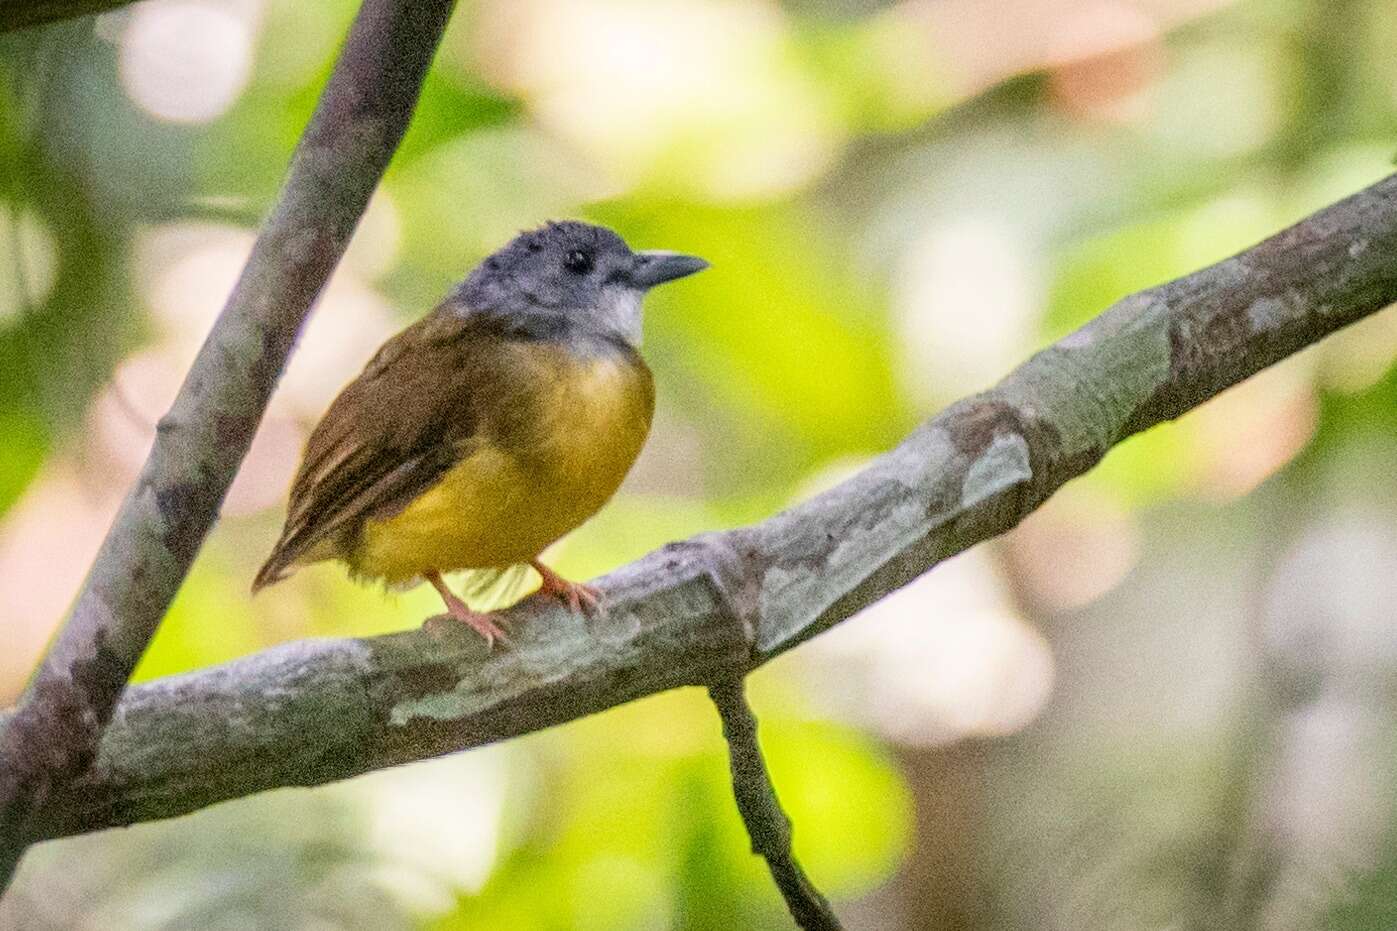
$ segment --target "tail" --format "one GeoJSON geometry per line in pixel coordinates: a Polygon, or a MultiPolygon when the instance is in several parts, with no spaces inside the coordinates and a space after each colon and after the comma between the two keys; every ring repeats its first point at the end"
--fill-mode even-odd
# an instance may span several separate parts
{"type": "Polygon", "coordinates": [[[269,557],[256,574],[251,586],[251,593],[255,595],[264,588],[282,580],[289,575],[289,567],[285,551],[279,543],[269,557]]]}

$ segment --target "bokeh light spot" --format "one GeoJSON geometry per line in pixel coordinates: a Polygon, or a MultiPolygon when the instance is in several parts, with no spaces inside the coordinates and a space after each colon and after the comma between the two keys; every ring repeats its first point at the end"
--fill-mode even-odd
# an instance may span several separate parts
{"type": "Polygon", "coordinates": [[[42,302],[53,285],[57,269],[57,252],[53,237],[41,219],[33,213],[0,202],[0,325],[26,308],[42,302]]]}
{"type": "Polygon", "coordinates": [[[633,184],[657,185],[719,199],[742,199],[775,196],[814,180],[830,163],[843,137],[828,100],[792,53],[787,19],[775,5],[685,0],[578,2],[574,0],[514,0],[486,5],[476,49],[484,70],[496,83],[527,98],[543,125],[580,148],[611,173],[633,184]]]}
{"type": "Polygon", "coordinates": [[[228,7],[201,2],[159,2],[139,5],[133,11],[120,40],[118,60],[121,83],[132,101],[156,120],[199,125],[217,118],[229,109],[246,87],[252,71],[253,30],[250,22],[228,7]]]}
{"type": "Polygon", "coordinates": [[[1044,290],[1037,255],[1032,243],[1016,228],[990,217],[969,215],[940,221],[911,243],[898,267],[894,297],[903,354],[901,377],[913,398],[925,404],[948,396],[984,387],[1027,353],[1043,308],[1044,290]]]}

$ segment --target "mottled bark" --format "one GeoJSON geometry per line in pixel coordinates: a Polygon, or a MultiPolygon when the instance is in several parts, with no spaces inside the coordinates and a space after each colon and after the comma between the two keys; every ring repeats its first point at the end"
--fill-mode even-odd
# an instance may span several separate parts
{"type": "Polygon", "coordinates": [[[1397,300],[1397,180],[1394,175],[1230,259],[1128,298],[1022,364],[993,389],[954,404],[850,480],[759,525],[669,545],[599,581],[612,609],[604,619],[588,620],[531,600],[505,614],[515,633],[514,648],[487,654],[479,637],[412,631],[375,638],[304,641],[281,646],[228,664],[135,687],[123,698],[96,760],[73,784],[54,795],[35,829],[39,837],[54,837],[176,815],[280,785],[313,785],[528,733],[676,686],[724,684],[846,618],[946,558],[1011,527],[1066,481],[1090,469],[1117,441],[1192,408],[1264,367],[1397,300]]]}
{"type": "MultiPolygon", "coordinates": [[[[365,0],[293,160],[276,207],[261,231],[246,266],[170,409],[159,423],[153,449],[104,542],[70,616],[44,660],[16,712],[5,719],[0,735],[0,890],[35,830],[40,808],[90,767],[115,705],[213,523],[302,324],[343,251],[410,119],[422,80],[453,7],[452,0],[365,0]]],[[[18,8],[8,3],[0,15],[18,8]]]]}

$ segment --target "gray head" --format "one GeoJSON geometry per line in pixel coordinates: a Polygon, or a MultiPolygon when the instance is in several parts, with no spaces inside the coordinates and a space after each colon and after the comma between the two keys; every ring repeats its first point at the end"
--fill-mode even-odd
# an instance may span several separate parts
{"type": "Polygon", "coordinates": [[[455,294],[470,310],[523,318],[565,319],[586,328],[639,345],[641,337],[641,300],[650,287],[704,270],[709,263],[696,257],[661,251],[632,251],[617,234],[606,228],[575,221],[555,222],[521,234],[474,269],[455,294]]]}

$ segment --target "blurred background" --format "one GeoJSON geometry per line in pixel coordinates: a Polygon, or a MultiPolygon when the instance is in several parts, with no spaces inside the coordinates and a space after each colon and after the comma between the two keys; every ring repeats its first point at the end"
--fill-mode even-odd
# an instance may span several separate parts
{"type": "MultiPolygon", "coordinates": [[[[988,386],[1019,360],[1129,293],[1217,260],[1391,171],[1397,142],[1397,20],[1391,0],[466,0],[456,14],[410,131],[301,343],[216,528],[139,672],[142,679],[190,670],[302,636],[371,634],[411,626],[440,608],[429,590],[385,597],[318,566],[252,600],[248,583],[280,527],[284,497],[306,430],[378,345],[518,229],[573,215],[615,226],[634,246],[701,253],[713,270],[651,297],[645,350],[660,384],[655,434],[621,496],[552,553],[559,570],[584,579],[694,532],[753,522],[847,474],[952,399],[988,386]]],[[[1397,319],[1389,310],[1266,372],[1178,422],[1128,441],[1007,536],[964,555],[752,677],[772,767],[807,867],[854,929],[1389,929],[1397,924],[1397,319]]],[[[347,0],[148,0],[106,15],[0,36],[0,703],[11,703],[72,598],[160,417],[242,264],[356,6],[347,0]]],[[[717,719],[702,692],[688,689],[495,747],[318,789],[277,791],[170,822],[46,844],[31,852],[0,912],[2,929],[734,929],[790,926],[734,812],[717,719]]]]}

